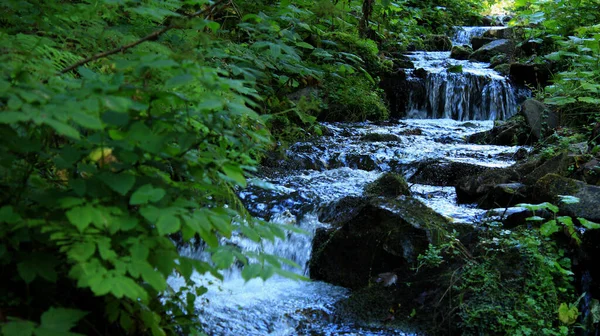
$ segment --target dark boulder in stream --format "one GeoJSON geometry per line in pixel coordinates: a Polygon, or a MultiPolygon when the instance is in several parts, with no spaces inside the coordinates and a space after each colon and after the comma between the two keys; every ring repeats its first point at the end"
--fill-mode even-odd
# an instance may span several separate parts
{"type": "Polygon", "coordinates": [[[417,163],[416,172],[410,177],[409,182],[414,183],[439,186],[455,186],[461,178],[472,175],[476,175],[491,169],[491,168],[483,166],[461,162],[435,160],[435,158],[417,163]]]}
{"type": "Polygon", "coordinates": [[[565,177],[555,174],[549,174],[538,180],[534,187],[535,191],[534,194],[538,202],[548,201],[559,205],[561,195],[570,195],[578,198],[579,202],[571,204],[561,204],[560,208],[566,215],[574,217],[581,217],[596,222],[600,222],[600,208],[597,203],[600,199],[600,187],[589,185],[583,182],[565,177]]]}
{"type": "MultiPolygon", "coordinates": [[[[412,275],[411,267],[419,254],[425,251],[436,235],[436,231],[450,224],[447,219],[432,210],[419,201],[410,197],[401,196],[396,199],[367,198],[338,201],[353,206],[343,212],[349,215],[337,219],[337,228],[318,229],[313,241],[310,278],[354,289],[366,287],[373,281],[373,277],[380,273],[393,272],[401,279],[412,275]]],[[[334,206],[341,210],[339,204],[334,206]]]]}
{"type": "Polygon", "coordinates": [[[532,135],[523,115],[517,114],[508,120],[503,122],[498,122],[491,130],[474,134],[467,138],[467,142],[472,143],[503,146],[526,145],[532,144],[537,139],[532,135]]]}
{"type": "Polygon", "coordinates": [[[489,62],[494,56],[502,54],[507,55],[511,55],[514,51],[514,44],[511,40],[505,39],[498,39],[500,40],[495,40],[487,44],[482,46],[470,55],[469,59],[481,62],[489,62]]]}

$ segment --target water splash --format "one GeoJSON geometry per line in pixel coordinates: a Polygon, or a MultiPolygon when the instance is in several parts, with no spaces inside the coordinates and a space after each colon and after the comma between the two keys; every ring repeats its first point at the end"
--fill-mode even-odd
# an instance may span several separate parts
{"type": "MultiPolygon", "coordinates": [[[[410,95],[406,112],[407,118],[449,118],[457,120],[503,120],[509,118],[517,112],[517,103],[514,89],[508,80],[495,71],[488,68],[490,64],[451,59],[449,52],[415,52],[407,56],[414,62],[416,68],[422,68],[427,72],[424,82],[424,93],[416,91],[410,95]],[[462,73],[456,73],[448,72],[448,67],[462,67],[462,73]]],[[[415,70],[408,70],[409,75],[413,75],[415,70]]]]}
{"type": "Polygon", "coordinates": [[[488,31],[493,30],[497,30],[505,27],[468,27],[462,26],[464,27],[455,27],[454,36],[451,38],[453,45],[471,45],[471,39],[474,37],[480,37],[488,31]]]}

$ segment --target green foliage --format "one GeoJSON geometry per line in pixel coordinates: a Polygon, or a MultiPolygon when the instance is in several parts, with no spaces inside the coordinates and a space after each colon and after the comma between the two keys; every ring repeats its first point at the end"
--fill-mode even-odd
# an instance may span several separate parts
{"type": "Polygon", "coordinates": [[[464,265],[459,278],[453,289],[456,296],[455,303],[459,310],[459,327],[464,335],[492,334],[513,335],[569,335],[574,331],[568,326],[557,326],[559,305],[564,302],[571,302],[573,295],[573,274],[570,270],[570,259],[565,257],[565,252],[557,247],[555,243],[543,237],[539,232],[521,229],[512,232],[492,226],[486,233],[477,247],[475,258],[464,265]]]}
{"type": "MultiPolygon", "coordinates": [[[[581,242],[580,232],[577,223],[586,229],[600,229],[600,224],[595,223],[584,218],[578,217],[575,219],[569,216],[558,216],[559,207],[550,203],[546,202],[537,205],[529,204],[521,204],[517,205],[531,210],[534,215],[526,219],[533,222],[539,222],[545,220],[539,216],[535,216],[535,211],[542,210],[548,210],[553,214],[554,218],[546,222],[540,226],[540,232],[544,237],[549,237],[560,231],[564,232],[571,241],[580,246],[581,242]]],[[[568,204],[579,203],[579,198],[572,196],[561,196],[561,203],[568,204]]]]}
{"type": "Polygon", "coordinates": [[[572,121],[578,124],[584,124],[599,118],[598,109],[600,105],[600,88],[599,84],[600,72],[600,27],[596,24],[600,18],[600,13],[597,9],[597,2],[592,0],[575,1],[569,0],[559,1],[516,1],[515,6],[519,14],[515,24],[522,26],[525,36],[525,40],[532,40],[543,44],[542,52],[533,61],[540,63],[551,63],[555,71],[553,83],[539,94],[545,103],[552,105],[572,121]]]}
{"type": "Polygon", "coordinates": [[[355,76],[345,79],[341,79],[337,77],[328,78],[324,86],[325,96],[325,100],[328,106],[327,113],[324,117],[325,120],[361,121],[369,120],[373,121],[386,119],[389,114],[387,109],[381,97],[381,89],[377,89],[373,83],[362,76],[355,76]]]}
{"type": "MultiPolygon", "coordinates": [[[[3,272],[0,289],[0,314],[10,320],[2,325],[3,333],[43,335],[55,334],[198,334],[194,303],[207,289],[197,288],[191,278],[194,272],[222,277],[220,271],[237,263],[244,265],[243,278],[260,277],[265,279],[275,274],[298,278],[296,274],[281,269],[281,259],[256,253],[244,253],[235,247],[220,244],[236,230],[254,241],[285,239],[285,228],[253,219],[245,212],[233,189],[246,187],[246,178],[254,172],[258,156],[271,139],[262,119],[261,75],[244,77],[244,59],[237,68],[218,64],[224,60],[213,55],[228,54],[227,43],[214,43],[217,24],[202,17],[182,18],[206,7],[207,2],[148,1],[141,3],[102,1],[99,7],[83,2],[68,3],[8,1],[0,5],[7,18],[2,20],[0,80],[0,259],[3,272]],[[211,261],[194,260],[179,254],[175,241],[189,242],[195,238],[211,256],[211,261]],[[61,75],[60,71],[81,58],[117,47],[122,51],[61,75]],[[177,27],[132,49],[119,47],[160,30],[167,23],[177,27]],[[166,278],[179,274],[187,284],[177,292],[167,285],[166,278]]],[[[287,46],[292,40],[305,50],[309,48],[292,39],[284,41],[258,40],[245,50],[285,69],[272,69],[273,77],[285,73],[304,74],[303,69],[288,70],[299,63],[298,49],[287,46]]]]}

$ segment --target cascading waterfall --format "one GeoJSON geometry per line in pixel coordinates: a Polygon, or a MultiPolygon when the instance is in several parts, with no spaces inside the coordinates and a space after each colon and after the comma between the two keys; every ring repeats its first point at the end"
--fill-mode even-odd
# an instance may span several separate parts
{"type": "MultiPolygon", "coordinates": [[[[406,109],[406,117],[424,119],[449,118],[462,121],[469,120],[501,120],[509,118],[517,112],[517,103],[515,91],[508,79],[491,69],[487,63],[476,62],[452,59],[449,52],[414,52],[407,55],[413,62],[416,69],[424,69],[426,73],[424,78],[417,78],[415,70],[406,70],[410,81],[420,81],[424,90],[413,90],[409,96],[406,109]],[[449,71],[449,68],[461,69],[457,72],[449,71]]],[[[460,34],[455,35],[455,40],[462,42],[493,28],[491,27],[461,27],[460,34]]]]}
{"type": "Polygon", "coordinates": [[[456,27],[455,30],[454,35],[451,39],[454,45],[470,45],[472,37],[480,37],[486,32],[492,30],[496,30],[504,27],[456,27]]]}

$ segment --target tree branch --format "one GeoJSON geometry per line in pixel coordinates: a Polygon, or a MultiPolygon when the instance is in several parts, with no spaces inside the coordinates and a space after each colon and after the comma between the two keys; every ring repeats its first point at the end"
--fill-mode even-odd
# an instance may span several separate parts
{"type": "MultiPolygon", "coordinates": [[[[90,62],[127,50],[136,46],[144,42],[158,38],[159,36],[172,29],[177,28],[177,25],[169,25],[148,35],[136,41],[129,44],[124,45],[111,50],[100,53],[94,55],[79,61],[61,70],[58,74],[64,74],[69,72],[75,69],[80,66],[84,65],[90,62]]],[[[187,16],[187,18],[192,18],[206,14],[210,12],[218,6],[230,0],[220,0],[208,7],[203,10],[201,10],[187,16]]]]}

